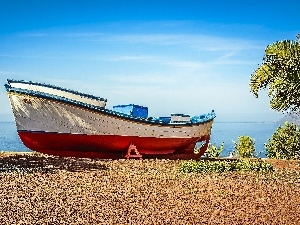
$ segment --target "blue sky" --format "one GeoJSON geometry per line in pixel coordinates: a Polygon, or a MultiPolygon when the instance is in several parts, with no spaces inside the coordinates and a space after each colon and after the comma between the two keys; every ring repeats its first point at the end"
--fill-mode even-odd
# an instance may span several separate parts
{"type": "MultiPolygon", "coordinates": [[[[154,116],[164,116],[174,113],[201,114],[215,110],[217,115],[216,121],[265,121],[270,122],[278,120],[282,115],[269,109],[269,100],[265,91],[261,92],[258,99],[254,98],[250,92],[249,81],[251,74],[262,60],[265,47],[272,42],[287,39],[295,39],[300,30],[299,4],[297,0],[275,1],[194,1],[189,0],[181,1],[112,1],[89,1],[67,1],[46,0],[40,1],[0,1],[0,83],[4,85],[7,78],[29,80],[57,85],[107,98],[109,109],[114,105],[133,103],[149,107],[149,115],[154,116]]],[[[9,121],[13,119],[8,99],[3,86],[0,90],[0,121],[9,121]]]]}

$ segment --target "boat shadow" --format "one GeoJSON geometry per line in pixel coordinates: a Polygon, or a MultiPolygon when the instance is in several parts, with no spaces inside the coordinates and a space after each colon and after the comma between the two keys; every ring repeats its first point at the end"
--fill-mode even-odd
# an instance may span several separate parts
{"type": "Polygon", "coordinates": [[[0,173],[11,172],[16,172],[33,173],[37,172],[44,173],[55,173],[59,170],[63,170],[71,172],[94,171],[100,171],[109,169],[106,166],[102,165],[100,161],[95,159],[77,158],[60,157],[43,155],[41,154],[25,154],[19,155],[2,155],[0,158],[0,173]]]}

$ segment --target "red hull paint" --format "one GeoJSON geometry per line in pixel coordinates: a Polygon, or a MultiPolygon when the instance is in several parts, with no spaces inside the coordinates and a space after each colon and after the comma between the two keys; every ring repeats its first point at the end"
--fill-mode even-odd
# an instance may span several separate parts
{"type": "Polygon", "coordinates": [[[209,140],[209,135],[203,137],[199,140],[199,138],[159,138],[145,137],[127,136],[105,135],[93,135],[73,134],[40,132],[17,131],[24,145],[33,150],[47,154],[65,157],[101,158],[107,158],[114,159],[123,158],[130,144],[133,143],[137,148],[140,154],[142,154],[144,158],[167,158],[171,159],[182,158],[198,158],[203,155],[207,147],[209,140]],[[206,144],[201,149],[199,154],[194,154],[194,145],[199,141],[206,141],[206,144]]]}

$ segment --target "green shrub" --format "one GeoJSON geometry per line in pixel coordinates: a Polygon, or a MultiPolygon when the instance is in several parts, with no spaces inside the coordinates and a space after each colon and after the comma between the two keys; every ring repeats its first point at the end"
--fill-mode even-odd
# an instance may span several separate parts
{"type": "Polygon", "coordinates": [[[286,122],[283,126],[279,126],[272,136],[265,145],[266,151],[267,151],[267,155],[269,158],[282,159],[299,159],[300,157],[300,130],[295,124],[286,122]]]}
{"type": "Polygon", "coordinates": [[[258,159],[254,160],[246,159],[239,159],[241,160],[227,161],[223,160],[217,161],[212,161],[204,160],[196,161],[192,160],[188,161],[185,161],[180,164],[180,169],[179,167],[180,172],[190,173],[191,172],[201,173],[206,172],[215,172],[220,173],[224,172],[243,171],[265,172],[270,172],[274,171],[273,166],[272,164],[262,161],[264,160],[258,159]]]}
{"type": "Polygon", "coordinates": [[[224,146],[224,142],[219,146],[221,147],[217,147],[216,145],[209,143],[208,147],[205,153],[204,154],[205,157],[220,157],[220,155],[223,150],[224,146]]]}
{"type": "Polygon", "coordinates": [[[235,149],[235,151],[233,151],[233,155],[236,156],[243,158],[250,158],[254,156],[255,148],[255,143],[254,139],[249,136],[239,136],[238,138],[238,142],[233,141],[235,149]]]}

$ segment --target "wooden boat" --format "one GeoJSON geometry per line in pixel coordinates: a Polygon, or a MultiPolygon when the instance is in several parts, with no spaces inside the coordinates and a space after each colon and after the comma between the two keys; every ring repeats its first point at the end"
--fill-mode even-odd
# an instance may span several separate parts
{"type": "Polygon", "coordinates": [[[9,79],[5,85],[14,116],[18,134],[21,140],[29,149],[46,154],[68,157],[105,158],[109,159],[128,158],[156,158],[179,159],[192,159],[201,157],[207,148],[210,138],[212,124],[215,117],[215,112],[191,117],[183,114],[173,114],[169,117],[148,117],[148,108],[132,104],[115,106],[112,110],[106,108],[106,99],[51,85],[27,81],[9,79]],[[200,143],[199,151],[195,153],[195,146],[200,143]]]}

